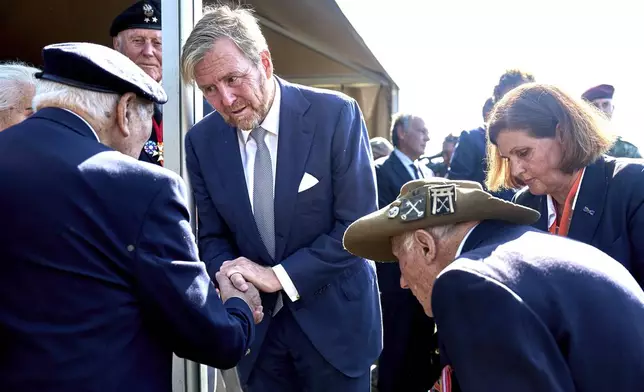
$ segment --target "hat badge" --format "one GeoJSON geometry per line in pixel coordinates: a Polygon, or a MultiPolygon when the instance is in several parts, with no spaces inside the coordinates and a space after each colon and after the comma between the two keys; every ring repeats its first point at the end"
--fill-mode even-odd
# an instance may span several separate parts
{"type": "Polygon", "coordinates": [[[151,5],[146,3],[146,4],[143,5],[143,12],[146,17],[152,17],[154,13],[154,11],[151,5]]]}
{"type": "Polygon", "coordinates": [[[143,12],[145,16],[146,16],[144,20],[146,23],[150,23],[151,20],[154,24],[158,21],[158,17],[153,17],[154,13],[154,9],[151,5],[146,3],[142,7],[143,12]]]}
{"type": "Polygon", "coordinates": [[[429,190],[431,201],[431,215],[436,215],[455,214],[456,190],[455,185],[447,185],[445,186],[438,186],[429,188],[429,190]]]}

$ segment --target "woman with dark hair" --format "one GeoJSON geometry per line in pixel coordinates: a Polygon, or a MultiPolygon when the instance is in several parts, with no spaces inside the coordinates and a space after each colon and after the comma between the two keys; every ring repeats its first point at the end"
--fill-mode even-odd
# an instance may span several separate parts
{"type": "Polygon", "coordinates": [[[557,235],[566,236],[595,246],[619,261],[632,273],[640,285],[644,287],[644,160],[636,159],[612,158],[605,155],[615,139],[603,129],[602,118],[597,111],[588,104],[572,97],[553,86],[531,83],[514,89],[495,105],[488,124],[488,172],[486,182],[490,190],[525,186],[514,198],[515,202],[538,210],[542,216],[534,226],[557,235]]]}

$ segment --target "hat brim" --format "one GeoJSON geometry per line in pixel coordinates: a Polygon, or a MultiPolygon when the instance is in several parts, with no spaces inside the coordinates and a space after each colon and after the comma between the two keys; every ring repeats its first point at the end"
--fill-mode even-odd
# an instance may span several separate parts
{"type": "Polygon", "coordinates": [[[457,213],[446,215],[432,216],[428,214],[426,218],[410,222],[405,222],[387,215],[389,211],[397,201],[356,221],[346,230],[343,241],[344,247],[354,255],[379,262],[398,262],[392,251],[391,238],[407,232],[430,227],[486,220],[501,220],[513,223],[529,225],[534,223],[540,218],[540,213],[535,210],[497,198],[479,189],[459,189],[458,197],[471,197],[471,205],[461,205],[457,213]]]}

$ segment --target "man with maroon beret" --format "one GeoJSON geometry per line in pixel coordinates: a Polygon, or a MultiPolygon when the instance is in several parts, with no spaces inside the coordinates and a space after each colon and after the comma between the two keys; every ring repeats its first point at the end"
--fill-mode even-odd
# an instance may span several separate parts
{"type": "MultiPolygon", "coordinates": [[[[582,98],[593,105],[602,112],[603,112],[608,119],[611,119],[614,111],[613,98],[615,89],[612,85],[606,84],[600,84],[589,89],[582,94],[582,98]]],[[[615,157],[642,158],[642,157],[637,147],[633,144],[625,140],[619,135],[611,150],[606,153],[609,155],[615,157]]]]}

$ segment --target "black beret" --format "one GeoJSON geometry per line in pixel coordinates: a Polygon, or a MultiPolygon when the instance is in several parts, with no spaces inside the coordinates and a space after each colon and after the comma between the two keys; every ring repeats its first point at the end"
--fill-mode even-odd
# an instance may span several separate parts
{"type": "Polygon", "coordinates": [[[612,99],[615,91],[614,87],[610,85],[606,84],[602,84],[591,88],[582,94],[582,98],[588,101],[593,101],[597,99],[612,99]]]}
{"type": "Polygon", "coordinates": [[[108,47],[90,43],[73,43],[48,44],[43,50],[43,56],[44,64],[43,71],[36,74],[36,78],[52,81],[88,90],[107,93],[122,94],[130,92],[134,93],[138,96],[160,104],[167,102],[167,96],[162,87],[126,56],[108,47]]]}
{"type": "Polygon", "coordinates": [[[129,29],[144,29],[161,30],[161,5],[159,0],[143,0],[133,4],[116,17],[112,23],[110,30],[110,36],[114,37],[120,32],[129,29]]]}

